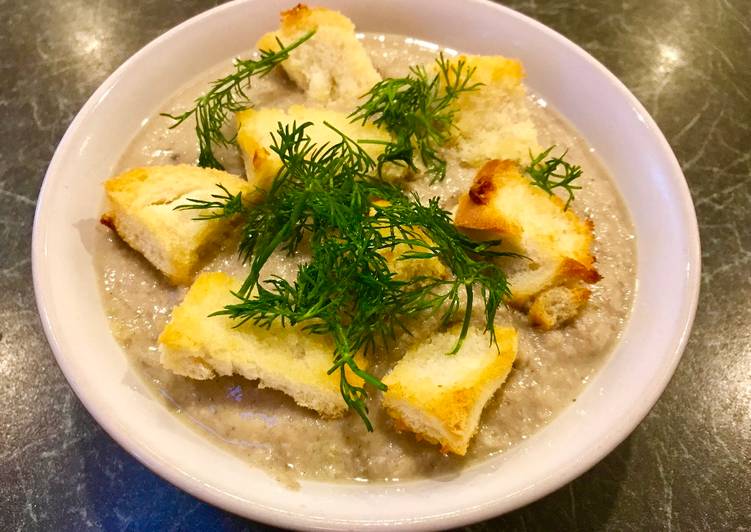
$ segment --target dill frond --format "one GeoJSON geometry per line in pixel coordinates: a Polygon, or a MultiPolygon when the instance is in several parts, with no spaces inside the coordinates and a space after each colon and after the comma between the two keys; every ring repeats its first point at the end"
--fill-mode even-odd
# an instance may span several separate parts
{"type": "Polygon", "coordinates": [[[437,72],[431,77],[423,66],[413,66],[406,77],[385,79],[375,85],[365,96],[366,100],[350,116],[351,120],[365,123],[369,120],[375,125],[383,127],[393,135],[393,141],[378,144],[385,144],[384,152],[378,158],[379,172],[385,163],[403,164],[416,172],[418,157],[433,182],[443,180],[446,172],[446,162],[439,153],[439,148],[449,140],[455,112],[451,105],[460,94],[478,89],[482,84],[469,82],[476,69],[467,66],[464,59],[451,63],[441,53],[436,60],[437,72]]]}
{"type": "Polygon", "coordinates": [[[557,157],[548,156],[556,146],[552,146],[535,156],[530,152],[531,163],[525,168],[525,173],[533,180],[532,184],[552,195],[555,188],[563,188],[568,195],[564,210],[567,210],[570,204],[574,199],[574,191],[582,188],[573,183],[583,174],[580,166],[571,164],[564,160],[567,150],[557,157]]]}
{"type": "Polygon", "coordinates": [[[164,113],[160,114],[173,120],[170,130],[182,124],[191,117],[195,117],[195,130],[199,147],[198,166],[220,169],[224,169],[214,154],[214,146],[226,146],[234,143],[234,136],[228,138],[223,129],[230,115],[251,106],[246,93],[250,87],[253,76],[264,76],[289,57],[290,52],[312,37],[316,30],[312,30],[286,47],[277,37],[278,51],[259,50],[260,57],[256,60],[245,60],[237,58],[234,62],[234,72],[223,78],[213,81],[205,94],[196,99],[194,107],[178,115],[164,113]]]}
{"type": "MultiPolygon", "coordinates": [[[[485,328],[493,343],[495,314],[510,292],[504,272],[489,259],[503,254],[490,250],[498,242],[475,242],[457,231],[448,212],[441,208],[437,197],[424,203],[415,195],[408,195],[396,186],[374,177],[377,163],[355,142],[339,132],[340,142],[316,146],[305,132],[311,123],[280,125],[273,137],[273,148],[283,165],[262,203],[244,209],[245,222],[240,243],[240,254],[250,265],[249,274],[236,294],[237,301],[214,314],[228,316],[240,324],[248,322],[267,328],[278,322],[284,326],[298,326],[306,333],[328,335],[335,343],[330,373],[340,372],[340,391],[347,405],[361,417],[368,430],[372,430],[366,403],[368,393],[365,387],[351,382],[349,374],[357,375],[368,385],[384,391],[387,387],[376,377],[358,365],[357,359],[388,345],[416,319],[435,314],[445,326],[459,314],[463,324],[451,354],[458,352],[468,332],[475,297],[480,297],[485,307],[485,328]],[[407,279],[396,278],[382,252],[405,244],[408,249],[398,260],[426,260],[437,258],[453,273],[450,278],[422,275],[407,279]],[[293,282],[276,277],[260,281],[260,271],[275,250],[294,252],[304,239],[310,250],[310,259],[299,267],[293,282]]],[[[218,209],[214,202],[191,202],[190,208],[218,209]]],[[[224,196],[227,210],[235,198],[224,196]]]]}
{"type": "Polygon", "coordinates": [[[202,211],[199,215],[193,218],[195,220],[209,220],[226,218],[230,218],[244,211],[242,196],[242,192],[233,195],[223,184],[216,184],[217,187],[221,189],[222,193],[210,195],[213,200],[204,200],[187,198],[188,203],[176,206],[173,210],[195,210],[202,211]]]}

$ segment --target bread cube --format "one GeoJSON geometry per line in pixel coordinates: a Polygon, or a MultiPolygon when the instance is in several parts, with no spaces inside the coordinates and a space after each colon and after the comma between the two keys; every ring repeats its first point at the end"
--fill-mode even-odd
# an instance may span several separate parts
{"type": "Polygon", "coordinates": [[[550,330],[561,326],[578,315],[590,297],[590,290],[583,286],[557,286],[544,291],[537,296],[531,306],[528,314],[531,324],[545,330],[550,330]]]}
{"type": "Polygon", "coordinates": [[[517,351],[517,334],[514,328],[496,327],[495,331],[499,350],[490,343],[488,334],[477,328],[471,328],[460,351],[454,355],[447,355],[457,340],[457,330],[435,335],[408,352],[382,380],[389,388],[383,395],[383,405],[389,415],[393,418],[398,429],[414,432],[418,438],[441,445],[442,451],[462,455],[466,454],[469,443],[478,428],[481,413],[488,401],[504,382],[512,367],[517,351]]]}
{"type": "MultiPolygon", "coordinates": [[[[304,333],[299,328],[276,325],[268,329],[246,323],[238,327],[236,322],[225,316],[208,317],[211,313],[222,310],[225,305],[239,302],[231,292],[238,289],[241,283],[223,272],[202,273],[192,285],[181,303],[173,309],[171,319],[159,337],[161,364],[173,373],[199,380],[211,379],[217,376],[238,374],[250,380],[259,380],[259,387],[279,390],[292,398],[298,405],[312,409],[327,417],[342,416],[348,408],[340,392],[340,376],[338,371],[330,375],[326,374],[333,363],[334,346],[328,337],[304,333]]],[[[347,379],[355,385],[362,385],[362,380],[350,372],[347,379]]],[[[366,361],[358,359],[360,367],[366,368],[366,361]]]]}
{"type": "Polygon", "coordinates": [[[500,239],[504,249],[524,255],[528,260],[515,259],[516,269],[510,269],[509,280],[512,294],[510,302],[520,308],[526,308],[532,298],[542,291],[554,286],[596,282],[601,278],[594,267],[595,259],[591,251],[593,239],[593,225],[590,220],[582,220],[570,209],[565,209],[565,204],[559,197],[552,195],[533,185],[530,179],[522,175],[517,162],[509,160],[491,160],[480,169],[469,191],[460,198],[454,221],[456,225],[481,240],[500,239]]]}
{"type": "Polygon", "coordinates": [[[530,150],[536,154],[539,150],[536,128],[530,116],[525,88],[522,82],[524,77],[523,67],[519,61],[499,56],[462,55],[449,60],[449,64],[454,67],[461,61],[465,61],[467,69],[475,69],[469,84],[482,83],[477,90],[460,94],[453,107],[455,111],[454,122],[456,133],[452,143],[461,161],[470,166],[480,166],[489,160],[498,158],[522,161],[528,160],[530,150]]]}
{"type": "MultiPolygon", "coordinates": [[[[337,132],[326,126],[325,121],[355,141],[362,139],[380,140],[385,142],[390,140],[390,134],[371,124],[351,123],[346,113],[292,104],[287,110],[275,108],[249,109],[236,114],[238,128],[237,139],[243,158],[249,182],[256,188],[268,190],[282,164],[277,154],[272,151],[272,134],[276,135],[280,124],[292,126],[293,121],[300,125],[306,122],[313,122],[306,130],[306,133],[316,145],[321,146],[326,143],[333,144],[340,142],[341,138],[337,132]]],[[[360,146],[375,160],[383,151],[383,145],[365,143],[360,146]]],[[[398,169],[393,167],[395,177],[398,169]]]]}
{"type": "Polygon", "coordinates": [[[102,222],[113,228],[125,242],[140,253],[175,284],[189,284],[202,259],[212,249],[216,247],[218,237],[232,226],[233,221],[229,219],[205,220],[194,220],[198,215],[196,210],[174,210],[177,206],[189,203],[187,199],[212,200],[211,196],[222,192],[217,185],[222,185],[232,194],[242,193],[243,198],[251,199],[251,187],[245,180],[222,171],[185,165],[136,168],[108,180],[104,185],[110,209],[102,216],[102,222]]]}
{"type": "Polygon", "coordinates": [[[260,50],[279,50],[278,38],[286,47],[311,30],[316,30],[315,35],[290,53],[289,58],[280,65],[292,80],[314,100],[323,103],[334,102],[352,104],[381,79],[363,45],[356,37],[354,23],[337,11],[324,8],[311,8],[300,4],[291,9],[281,13],[281,28],[263,36],[256,45],[260,50]]]}

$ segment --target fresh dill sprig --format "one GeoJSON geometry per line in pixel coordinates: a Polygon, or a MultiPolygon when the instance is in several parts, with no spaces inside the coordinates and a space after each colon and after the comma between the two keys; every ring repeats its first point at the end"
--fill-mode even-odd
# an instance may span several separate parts
{"type": "MultiPolygon", "coordinates": [[[[387,347],[400,332],[409,333],[409,324],[428,314],[437,315],[444,326],[460,314],[463,326],[449,355],[458,352],[467,334],[477,294],[485,304],[485,328],[494,343],[494,316],[510,292],[504,272],[489,259],[503,254],[490,250],[497,242],[475,242],[457,231],[448,212],[441,208],[436,197],[424,205],[416,195],[408,195],[396,186],[373,176],[376,164],[360,146],[340,132],[340,142],[316,146],[305,131],[312,124],[279,125],[271,147],[283,164],[263,202],[243,209],[245,223],[241,237],[240,254],[251,267],[247,278],[235,295],[239,300],[214,314],[236,319],[238,326],[248,322],[266,328],[275,324],[299,326],[307,333],[326,335],[334,341],[333,361],[329,373],[339,372],[340,390],[347,405],[361,417],[368,430],[372,430],[366,403],[368,393],[365,387],[351,381],[353,374],[377,389],[386,390],[386,386],[358,363],[360,356],[366,356],[379,347],[387,347]],[[293,253],[304,239],[310,251],[309,260],[300,266],[293,282],[276,277],[260,281],[260,271],[275,249],[293,253]],[[421,275],[406,279],[399,278],[390,268],[384,250],[405,249],[397,260],[439,260],[451,271],[451,276],[421,275]]],[[[218,209],[214,202],[191,202],[190,208],[218,209]]],[[[228,211],[240,201],[232,194],[224,196],[228,211]]]]}
{"type": "Polygon", "coordinates": [[[561,188],[565,190],[568,195],[564,210],[567,210],[570,204],[574,199],[574,190],[578,190],[582,188],[572,183],[583,174],[580,165],[573,165],[564,160],[568,150],[564,151],[560,156],[548,158],[549,154],[556,147],[553,145],[536,156],[534,156],[530,150],[530,156],[531,162],[525,169],[526,174],[530,176],[533,181],[533,185],[538,187],[552,195],[555,188],[561,188]]]}
{"type": "Polygon", "coordinates": [[[234,195],[222,184],[215,185],[222,190],[222,194],[211,194],[212,200],[204,200],[187,198],[188,203],[177,206],[173,210],[189,210],[210,211],[208,212],[202,212],[193,220],[209,220],[225,218],[230,218],[244,211],[243,201],[241,192],[234,195]]]}
{"type": "Polygon", "coordinates": [[[169,128],[171,129],[180,125],[191,117],[195,117],[195,127],[199,148],[198,166],[223,169],[213,151],[215,146],[226,146],[234,142],[234,136],[228,138],[223,129],[229,116],[250,106],[246,92],[250,87],[252,77],[266,75],[276,66],[288,58],[290,52],[312,37],[316,30],[312,30],[286,47],[277,37],[278,50],[259,50],[260,57],[256,60],[235,59],[234,63],[235,71],[227,76],[212,82],[208,91],[203,95],[196,99],[194,107],[178,115],[163,113],[161,114],[175,121],[169,128]]]}
{"type": "Polygon", "coordinates": [[[436,60],[438,72],[430,76],[424,66],[413,66],[406,77],[385,79],[373,86],[365,96],[367,100],[350,115],[351,120],[366,123],[369,119],[375,125],[383,127],[395,137],[391,142],[375,141],[371,142],[385,145],[384,151],[378,158],[379,171],[388,162],[404,165],[417,172],[417,156],[434,182],[443,180],[446,172],[446,162],[439,153],[439,148],[449,140],[455,112],[451,105],[460,94],[478,89],[481,83],[469,83],[476,68],[467,66],[466,61],[461,59],[453,63],[445,58],[442,52],[436,60]]]}
{"type": "Polygon", "coordinates": [[[400,191],[389,198],[388,205],[375,204],[376,219],[386,221],[380,229],[392,232],[392,237],[384,242],[388,246],[401,244],[409,246],[410,250],[401,254],[398,260],[426,260],[437,258],[452,272],[450,279],[428,276],[419,276],[412,279],[406,291],[405,309],[415,314],[424,311],[441,311],[441,323],[445,326],[452,320],[463,304],[462,327],[456,342],[449,354],[454,354],[459,351],[467,335],[472,315],[475,290],[479,290],[485,309],[485,332],[489,333],[491,344],[495,342],[494,321],[498,309],[510,294],[505,272],[488,259],[513,254],[491,250],[499,241],[476,242],[459,232],[453,223],[450,213],[439,206],[439,198],[431,198],[425,206],[417,195],[407,196],[400,191]]]}

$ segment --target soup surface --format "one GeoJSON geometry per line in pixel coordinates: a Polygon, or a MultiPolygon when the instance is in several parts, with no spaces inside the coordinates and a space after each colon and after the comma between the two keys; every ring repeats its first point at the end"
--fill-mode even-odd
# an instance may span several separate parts
{"type": "MultiPolygon", "coordinates": [[[[540,98],[530,94],[528,104],[543,147],[554,144],[569,149],[567,159],[582,166],[583,174],[572,208],[579,216],[591,218],[595,227],[594,253],[602,280],[592,287],[592,297],[582,312],[570,325],[545,333],[530,327],[525,314],[501,308],[496,323],[517,327],[519,334],[519,352],[509,379],[484,409],[479,430],[465,457],[443,455],[436,446],[416,441],[414,435],[395,431],[387,415],[378,408],[378,393],[371,398],[370,413],[376,431],[369,433],[354,413],[337,420],[322,420],[316,413],[297,406],[289,397],[236,376],[199,381],[174,375],[159,365],[158,336],[169,319],[172,308],[180,302],[187,288],[172,286],[158,271],[103,226],[97,230],[96,258],[104,302],[114,336],[125,349],[140,374],[175,413],[221,445],[286,482],[293,483],[298,479],[392,481],[447,474],[470,463],[503,451],[532,435],[572,402],[602,364],[621,333],[630,310],[635,280],[635,250],[632,225],[604,166],[579,134],[540,98]]],[[[139,166],[196,162],[197,152],[194,130],[188,125],[169,130],[170,120],[156,115],[144,126],[118,164],[117,172],[139,166]]],[[[430,63],[437,50],[402,36],[365,34],[364,41],[376,68],[385,77],[405,76],[410,65],[430,63]]],[[[467,190],[477,170],[461,167],[449,151],[447,179],[432,186],[424,179],[409,186],[424,198],[440,195],[444,208],[453,210],[460,195],[467,190]]],[[[256,106],[284,107],[296,103],[307,104],[305,97],[280,71],[255,81],[249,95],[256,106]]],[[[163,111],[177,113],[189,107],[210,81],[226,73],[228,61],[223,66],[206,73],[164,105],[163,111]]],[[[236,243],[229,240],[203,271],[222,270],[242,277],[245,268],[236,259],[236,243]]],[[[264,271],[292,278],[302,257],[275,255],[264,271]]],[[[238,154],[228,151],[222,157],[228,171],[242,175],[242,164],[238,154]]],[[[381,376],[402,352],[396,351],[377,360],[373,373],[381,376]]],[[[429,320],[422,324],[426,334],[436,325],[429,320]]]]}

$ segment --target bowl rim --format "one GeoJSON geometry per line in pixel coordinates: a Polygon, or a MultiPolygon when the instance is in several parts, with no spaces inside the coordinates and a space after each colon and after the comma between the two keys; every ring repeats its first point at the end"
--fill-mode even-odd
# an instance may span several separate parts
{"type": "Polygon", "coordinates": [[[690,247],[687,251],[690,269],[686,283],[687,292],[686,303],[677,321],[682,325],[674,331],[671,338],[672,351],[651,381],[639,404],[629,411],[628,415],[590,455],[574,464],[562,474],[544,479],[531,490],[516,494],[512,501],[505,500],[468,509],[461,514],[437,515],[388,522],[334,521],[322,522],[264,507],[248,507],[246,501],[234,499],[175,468],[162,456],[125,431],[118,421],[102,408],[86,389],[70,364],[56,336],[53,321],[47,310],[47,296],[42,276],[45,265],[43,214],[46,210],[49,184],[56,173],[64,152],[71,148],[72,137],[101,98],[105,97],[120,78],[126,75],[132,64],[178,34],[202,23],[204,19],[253,0],[235,0],[195,15],[154,39],[130,57],[109,76],[90,97],[73,120],[61,140],[50,163],[41,187],[35,213],[32,240],[32,270],[36,302],[45,334],[60,367],[75,393],[100,426],[129,453],[161,477],[200,499],[238,514],[263,522],[279,526],[302,526],[308,528],[365,528],[400,525],[416,529],[447,528],[489,518],[523,506],[548,494],[579,476],[599,462],[627,437],[649,412],[666,387],[678,364],[688,339],[695,315],[699,297],[701,258],[698,224],[690,192],[677,159],[660,129],[643,106],[622,82],[586,51],[559,33],[529,17],[507,7],[484,0],[464,0],[469,8],[480,5],[498,10],[554,38],[560,45],[569,47],[582,59],[597,69],[644,120],[647,127],[655,133],[659,148],[674,175],[682,177],[682,181],[675,183],[679,189],[683,217],[691,223],[685,228],[690,247]]]}

